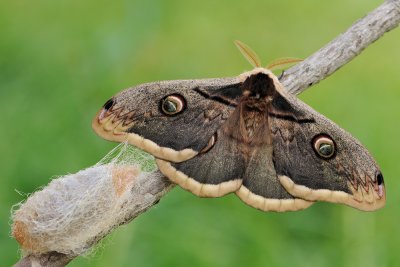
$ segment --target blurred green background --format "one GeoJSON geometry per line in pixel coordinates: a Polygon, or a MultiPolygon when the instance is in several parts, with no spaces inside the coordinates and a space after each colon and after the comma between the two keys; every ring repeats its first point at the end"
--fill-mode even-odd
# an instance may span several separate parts
{"type": "MultiPolygon", "coordinates": [[[[0,2],[0,150],[1,154],[0,167],[0,266],[10,266],[19,259],[18,245],[10,236],[10,208],[24,198],[17,191],[29,193],[48,183],[52,177],[77,171],[94,164],[115,145],[99,138],[91,130],[91,120],[103,103],[121,89],[147,81],[233,76],[251,68],[232,43],[236,38],[248,44],[258,53],[264,64],[273,59],[286,56],[307,57],[382,2],[377,0],[295,1],[232,0],[226,1],[143,0],[139,1],[16,0],[0,2]]],[[[128,225],[117,230],[96,254],[74,260],[69,266],[361,266],[400,266],[399,188],[400,82],[399,74],[400,50],[400,28],[385,36],[331,77],[301,95],[303,100],[353,134],[365,144],[378,161],[384,173],[388,196],[386,208],[368,214],[342,205],[319,203],[304,211],[280,214],[261,212],[245,205],[233,195],[218,199],[200,199],[178,188],[169,193],[158,205],[128,225]]]]}

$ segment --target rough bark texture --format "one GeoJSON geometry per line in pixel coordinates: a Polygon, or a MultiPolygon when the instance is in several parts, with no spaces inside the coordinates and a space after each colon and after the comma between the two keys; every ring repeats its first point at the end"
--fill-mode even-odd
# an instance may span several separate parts
{"type": "MultiPolygon", "coordinates": [[[[352,25],[349,29],[315,53],[300,63],[287,70],[281,78],[281,81],[288,91],[294,94],[298,94],[327,77],[359,54],[372,43],[381,37],[384,33],[389,31],[398,26],[400,19],[400,0],[386,0],[383,4],[363,18],[352,25]]],[[[154,195],[154,201],[142,203],[137,203],[137,213],[126,219],[129,221],[133,219],[143,212],[155,205],[173,186],[162,178],[162,176],[153,176],[154,181],[143,181],[138,187],[142,189],[138,193],[154,195]]],[[[62,254],[55,252],[39,255],[30,255],[23,258],[14,266],[19,267],[31,267],[35,266],[57,267],[64,266],[70,262],[76,256],[62,254]]]]}
{"type": "Polygon", "coordinates": [[[74,257],[74,256],[67,255],[55,252],[51,252],[49,253],[37,255],[31,255],[27,256],[22,259],[16,264],[13,266],[24,267],[62,267],[67,265],[74,257]]]}
{"type": "Polygon", "coordinates": [[[380,6],[361,19],[354,23],[347,31],[343,33],[319,50],[300,63],[287,70],[281,78],[281,82],[290,93],[297,95],[309,87],[319,82],[327,77],[358,55],[367,47],[382,36],[387,32],[397,27],[400,21],[400,0],[387,0],[380,6]]]}

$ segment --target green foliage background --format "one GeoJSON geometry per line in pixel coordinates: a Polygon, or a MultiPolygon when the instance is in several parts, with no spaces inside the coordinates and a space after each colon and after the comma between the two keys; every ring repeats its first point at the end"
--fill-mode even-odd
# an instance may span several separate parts
{"type": "MultiPolygon", "coordinates": [[[[251,68],[233,45],[233,40],[238,39],[250,45],[265,62],[283,56],[307,57],[382,2],[377,0],[295,1],[232,0],[228,1],[140,0],[133,1],[18,0],[0,2],[0,180],[0,266],[10,266],[19,259],[18,245],[10,236],[10,208],[24,198],[15,191],[29,193],[48,183],[52,177],[77,171],[94,164],[115,145],[96,137],[90,127],[93,116],[105,101],[123,88],[145,82],[159,80],[233,76],[251,68]]],[[[127,226],[117,230],[96,254],[73,261],[70,266],[350,266],[400,266],[399,185],[400,81],[399,77],[400,53],[400,30],[396,29],[381,39],[331,77],[301,95],[303,100],[356,136],[375,156],[384,173],[388,197],[386,208],[368,214],[342,205],[319,203],[304,211],[284,214],[264,213],[249,207],[232,195],[218,199],[200,199],[178,188],[169,193],[158,205],[127,226]]]]}

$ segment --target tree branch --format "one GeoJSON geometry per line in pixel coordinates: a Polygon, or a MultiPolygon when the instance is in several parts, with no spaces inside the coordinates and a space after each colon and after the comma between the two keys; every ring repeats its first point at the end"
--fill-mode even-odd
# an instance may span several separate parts
{"type": "MultiPolygon", "coordinates": [[[[287,70],[281,78],[281,82],[290,93],[296,94],[300,93],[309,87],[321,81],[358,55],[367,47],[386,33],[399,25],[400,19],[400,0],[386,0],[383,4],[355,23],[345,32],[312,55],[300,63],[287,70]]],[[[135,207],[135,211],[128,220],[130,221],[140,214],[158,203],[164,194],[174,187],[160,175],[151,176],[152,181],[144,179],[138,180],[134,186],[141,189],[134,192],[143,196],[148,195],[152,196],[152,201],[139,202],[135,207]]],[[[76,255],[67,255],[56,252],[51,252],[46,254],[34,255],[28,255],[15,264],[16,267],[30,267],[36,266],[57,267],[64,266],[70,262],[76,255]]],[[[144,198],[138,195],[139,200],[144,198]]]]}
{"type": "Polygon", "coordinates": [[[74,259],[75,256],[67,255],[60,253],[54,252],[50,252],[48,253],[36,255],[30,255],[25,257],[13,266],[16,267],[62,267],[67,265],[70,261],[74,259]]]}
{"type": "Polygon", "coordinates": [[[347,31],[340,35],[332,41],[300,63],[287,70],[281,78],[281,82],[289,92],[296,95],[302,92],[309,87],[319,82],[327,77],[358,55],[367,47],[381,37],[387,32],[398,26],[400,21],[400,0],[386,0],[383,4],[368,14],[368,15],[354,23],[347,31]]]}

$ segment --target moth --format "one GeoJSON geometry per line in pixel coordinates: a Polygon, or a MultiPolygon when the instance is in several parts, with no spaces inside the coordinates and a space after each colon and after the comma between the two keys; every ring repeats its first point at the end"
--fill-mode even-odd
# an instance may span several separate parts
{"type": "Polygon", "coordinates": [[[127,142],[153,155],[161,172],[173,182],[201,197],[219,197],[233,192],[248,205],[264,211],[293,211],[307,208],[317,201],[340,203],[365,211],[377,210],[385,205],[386,197],[383,176],[376,162],[365,148],[354,138],[334,123],[286,91],[277,77],[268,68],[262,68],[255,53],[243,43],[237,42],[239,47],[255,68],[236,77],[192,80],[174,80],[148,83],[124,90],[107,101],[95,117],[92,124],[94,131],[104,139],[119,142],[127,142]]]}

